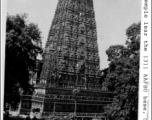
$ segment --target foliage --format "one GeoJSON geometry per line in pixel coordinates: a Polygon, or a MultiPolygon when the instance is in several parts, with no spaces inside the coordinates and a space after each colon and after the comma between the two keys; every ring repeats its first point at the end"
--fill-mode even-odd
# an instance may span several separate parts
{"type": "Polygon", "coordinates": [[[16,14],[18,15],[10,16],[12,15],[7,15],[6,28],[6,43],[5,70],[5,87],[4,94],[5,92],[4,99],[4,103],[8,103],[9,104],[15,109],[17,104],[20,100],[20,96],[22,92],[27,93],[31,91],[31,87],[29,83],[30,76],[30,72],[28,71],[33,71],[34,69],[37,55],[42,52],[41,44],[41,37],[40,35],[41,33],[37,25],[33,23],[28,23],[27,18],[27,14],[20,14],[22,15],[16,14]]]}
{"type": "Polygon", "coordinates": [[[109,91],[116,92],[117,94],[114,98],[113,102],[105,107],[105,113],[106,111],[109,118],[109,119],[114,120],[137,120],[138,108],[138,93],[139,73],[139,69],[140,41],[140,23],[136,24],[132,24],[126,31],[126,34],[128,38],[126,42],[126,46],[120,45],[110,46],[108,50],[106,52],[108,56],[108,60],[110,61],[109,67],[104,70],[103,69],[102,77],[104,86],[106,86],[109,91]]]}

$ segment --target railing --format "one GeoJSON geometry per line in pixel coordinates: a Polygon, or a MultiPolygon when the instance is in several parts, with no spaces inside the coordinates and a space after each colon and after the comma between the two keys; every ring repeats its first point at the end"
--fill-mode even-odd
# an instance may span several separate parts
{"type": "Polygon", "coordinates": [[[30,95],[24,95],[23,94],[22,99],[27,100],[31,100],[32,98],[32,96],[30,95]]]}
{"type": "MultiPolygon", "coordinates": [[[[105,118],[106,116],[106,114],[102,113],[77,113],[77,117],[96,117],[105,118]]],[[[43,116],[51,116],[49,117],[54,116],[70,116],[74,114],[71,112],[57,112],[54,114],[51,113],[51,112],[50,112],[43,113],[43,116]]]]}
{"type": "Polygon", "coordinates": [[[21,108],[20,110],[20,114],[28,115],[31,111],[31,109],[21,108]]]}

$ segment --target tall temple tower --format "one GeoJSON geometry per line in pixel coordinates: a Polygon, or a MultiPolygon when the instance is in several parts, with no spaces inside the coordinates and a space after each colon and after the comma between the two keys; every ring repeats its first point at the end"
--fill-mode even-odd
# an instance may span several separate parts
{"type": "Polygon", "coordinates": [[[49,33],[43,56],[43,62],[42,69],[40,75],[40,79],[36,72],[34,79],[36,83],[35,88],[35,92],[32,96],[30,95],[24,95],[22,99],[21,113],[31,113],[34,109],[39,109],[38,114],[42,116],[48,116],[52,115],[52,113],[58,116],[67,116],[74,111],[78,117],[88,117],[92,118],[98,114],[100,117],[104,117],[103,110],[103,106],[111,102],[112,100],[113,93],[107,92],[101,90],[100,77],[99,56],[98,51],[96,26],[94,9],[93,6],[93,0],[59,0],[49,33]]]}
{"type": "Polygon", "coordinates": [[[49,32],[48,39],[46,45],[46,49],[44,55],[44,62],[43,69],[41,75],[41,83],[48,84],[56,85],[62,87],[71,87],[87,88],[91,89],[93,88],[100,89],[99,81],[100,77],[99,58],[97,40],[97,35],[95,19],[95,14],[93,8],[93,0],[59,0],[53,21],[49,32]],[[76,75],[79,74],[79,77],[76,75]]]}

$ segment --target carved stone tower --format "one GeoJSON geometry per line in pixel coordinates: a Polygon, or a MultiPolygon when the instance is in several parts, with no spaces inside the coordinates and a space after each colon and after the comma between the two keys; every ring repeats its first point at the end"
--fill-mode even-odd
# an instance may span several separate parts
{"type": "Polygon", "coordinates": [[[35,92],[32,96],[26,95],[23,96],[22,101],[21,113],[27,113],[34,109],[39,109],[39,114],[43,116],[49,116],[53,113],[58,116],[67,116],[71,113],[75,111],[79,117],[89,117],[93,118],[97,113],[102,117],[103,113],[103,106],[111,102],[112,100],[113,93],[101,91],[100,77],[99,58],[97,40],[97,33],[96,28],[95,15],[93,5],[93,0],[59,0],[57,7],[51,27],[49,31],[48,37],[43,56],[43,61],[42,70],[39,78],[35,76],[36,85],[35,86],[35,92]],[[75,94],[72,92],[75,88],[79,90],[79,93],[75,94]]]}
{"type": "Polygon", "coordinates": [[[91,0],[59,0],[53,21],[49,32],[48,39],[46,45],[46,50],[44,56],[44,64],[42,70],[43,68],[41,75],[41,83],[48,84],[58,85],[64,87],[72,87],[70,88],[77,86],[81,88],[100,88],[99,83],[99,76],[100,74],[98,49],[97,40],[97,35],[95,19],[95,14],[93,8],[93,1],[91,0]],[[76,78],[78,73],[80,77],[76,78]]]}

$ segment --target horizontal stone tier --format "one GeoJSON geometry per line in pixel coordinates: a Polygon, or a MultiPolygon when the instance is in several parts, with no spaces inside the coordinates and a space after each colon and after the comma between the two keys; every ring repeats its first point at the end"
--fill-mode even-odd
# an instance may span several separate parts
{"type": "MultiPolygon", "coordinates": [[[[52,75],[44,77],[46,76],[41,77],[41,79],[50,80],[58,80],[60,82],[61,81],[62,82],[67,81],[65,82],[70,81],[75,81],[75,80],[71,80],[71,79],[71,78],[67,78],[68,79],[64,78],[59,79],[58,76],[53,78],[54,77],[50,76],[52,75]],[[52,77],[51,79],[50,77],[51,77],[52,77]]],[[[100,85],[97,83],[97,84],[94,82],[97,82],[95,81],[100,79],[98,78],[96,78],[94,74],[86,74],[84,75],[88,76],[93,79],[95,79],[97,80],[91,80],[88,82],[86,82],[90,85],[95,85],[96,84],[96,86],[100,85]],[[92,84],[93,82],[94,84],[92,84]]],[[[72,76],[73,74],[73,77],[76,73],[75,72],[71,72],[60,70],[59,69],[57,73],[60,72],[62,74],[64,74],[69,73],[67,74],[72,76]]],[[[86,78],[82,76],[81,75],[78,79],[79,80],[83,80],[86,78]]],[[[57,74],[56,73],[56,71],[52,71],[54,72],[50,71],[50,74],[57,74]]],[[[45,73],[42,73],[42,75],[45,75],[45,73]]],[[[72,79],[74,79],[76,79],[76,78],[72,78],[72,79]]],[[[41,81],[40,78],[39,80],[41,81]]]]}
{"type": "Polygon", "coordinates": [[[89,43],[86,39],[86,42],[84,46],[83,46],[77,42],[79,41],[77,40],[74,41],[69,39],[68,42],[65,42],[65,41],[61,39],[61,40],[55,42],[51,41],[50,40],[48,44],[50,45],[55,44],[57,45],[51,48],[56,48],[61,45],[61,46],[65,45],[63,46],[67,46],[71,47],[69,46],[73,47],[72,46],[76,49],[81,49],[79,48],[83,49],[87,49],[88,52],[88,50],[93,51],[98,51],[97,44],[98,43],[94,44],[96,41],[90,42],[89,43]]]}
{"type": "MultiPolygon", "coordinates": [[[[75,24],[78,28],[80,24],[85,23],[85,25],[92,28],[93,29],[97,28],[96,27],[96,22],[90,21],[90,23],[89,25],[89,20],[88,22],[86,18],[85,17],[82,21],[81,18],[78,18],[77,20],[73,18],[70,18],[65,16],[59,19],[53,19],[52,25],[54,25],[60,23],[60,25],[63,25],[61,23],[67,21],[72,21],[72,24],[75,24]]],[[[63,27],[64,27],[66,26],[61,26],[63,27]]]]}
{"type": "MultiPolygon", "coordinates": [[[[109,104],[113,101],[106,102],[108,101],[92,101],[94,100],[90,101],[84,101],[80,100],[77,98],[76,100],[77,104],[84,105],[104,105],[109,104]]],[[[74,102],[74,98],[73,100],[61,99],[49,99],[45,98],[44,101],[46,103],[52,103],[57,102],[55,103],[69,104],[76,104],[74,102]]],[[[33,100],[35,100],[34,98],[33,100]]]]}
{"type": "MultiPolygon", "coordinates": [[[[100,79],[100,75],[97,75],[93,74],[94,75],[86,74],[81,74],[74,72],[70,72],[58,70],[54,70],[54,72],[51,72],[54,74],[60,75],[58,74],[69,76],[67,79],[65,78],[62,79],[62,81],[68,81],[70,79],[70,75],[73,77],[76,77],[76,73],[77,74],[81,75],[79,76],[80,78],[85,77],[87,77],[88,80],[88,78],[95,79],[99,80],[100,79]],[[85,76],[84,77],[84,75],[85,75],[85,76]]],[[[56,79],[60,79],[58,78],[53,78],[56,79]]],[[[75,78],[73,78],[73,79],[74,79],[75,78]]],[[[95,82],[95,81],[94,80],[94,82],[95,82]]],[[[97,84],[97,86],[98,86],[98,85],[97,84]]],[[[51,73],[50,73],[50,74],[51,74],[51,73]]]]}
{"type": "Polygon", "coordinates": [[[84,43],[82,42],[80,43],[79,37],[83,35],[76,34],[72,34],[67,32],[65,34],[70,36],[65,37],[67,38],[62,37],[63,33],[62,33],[57,36],[62,35],[55,40],[53,37],[56,36],[54,35],[49,37],[52,37],[48,42],[51,44],[51,43],[55,43],[66,44],[64,43],[69,44],[73,44],[77,46],[81,46],[81,48],[83,44],[85,48],[86,47],[88,46],[89,48],[89,44],[93,45],[90,47],[93,48],[91,47],[97,45],[97,38],[96,37],[88,36],[84,34],[83,37],[84,38],[86,42],[84,43]]]}
{"type": "MultiPolygon", "coordinates": [[[[97,60],[96,61],[94,57],[94,60],[85,59],[85,63],[88,64],[99,65],[99,59],[97,60]]],[[[76,54],[75,57],[66,56],[67,59],[67,60],[72,61],[70,60],[77,62],[79,62],[80,59],[77,57],[76,58],[76,54]]],[[[58,56],[56,56],[57,58],[55,59],[59,60],[64,58],[65,56],[61,55],[61,53],[58,54],[57,52],[53,54],[55,54],[58,56]]],[[[50,62],[52,62],[51,59],[50,62]]],[[[49,62],[48,61],[48,63],[49,63],[49,62]]]]}
{"type": "Polygon", "coordinates": [[[75,36],[75,37],[79,35],[80,36],[85,36],[89,38],[92,37],[96,39],[97,39],[97,36],[92,34],[95,33],[92,31],[95,31],[96,34],[96,29],[94,28],[91,29],[91,33],[88,29],[88,32],[86,28],[84,31],[84,33],[82,33],[78,30],[82,30],[78,27],[76,26],[72,27],[71,25],[71,28],[61,27],[59,31],[57,28],[55,28],[50,31],[50,35],[52,36],[56,34],[58,31],[58,34],[68,33],[70,36],[70,34],[75,36]]]}
{"type": "Polygon", "coordinates": [[[90,101],[86,101],[88,102],[84,101],[76,100],[76,102],[74,100],[70,100],[56,99],[46,99],[45,97],[44,101],[40,101],[36,99],[26,100],[22,100],[22,104],[21,108],[30,109],[32,109],[32,107],[36,108],[40,108],[42,111],[42,106],[44,107],[43,111],[52,111],[53,113],[54,106],[55,104],[55,110],[56,112],[60,112],[64,111],[65,112],[69,112],[74,111],[74,107],[76,103],[77,109],[77,112],[95,112],[95,113],[99,112],[103,112],[103,107],[108,104],[112,102],[104,102],[90,101]]]}
{"type": "MultiPolygon", "coordinates": [[[[58,42],[56,43],[60,43],[64,44],[65,42],[65,39],[66,39],[69,41],[65,43],[70,43],[73,44],[78,45],[78,36],[82,36],[82,35],[77,33],[75,32],[74,31],[71,35],[71,31],[67,31],[59,34],[58,35],[58,36],[63,35],[65,33],[69,35],[67,38],[64,39],[63,37],[58,37],[56,41],[58,42]],[[76,37],[73,37],[74,36],[76,37]]],[[[85,34],[83,34],[84,38],[85,36],[86,41],[86,45],[88,45],[90,43],[95,44],[93,42],[96,42],[97,44],[97,36],[93,36],[85,34]],[[91,39],[92,39],[92,42],[87,42],[91,39]]],[[[56,33],[52,33],[51,32],[50,37],[54,37],[56,33]]],[[[55,42],[53,38],[47,42],[52,43],[54,41],[55,42]]]]}
{"type": "MultiPolygon", "coordinates": [[[[74,112],[73,113],[74,109],[74,104],[67,104],[51,103],[44,103],[44,107],[42,112],[42,107],[38,105],[38,104],[42,104],[41,103],[37,103],[37,105],[35,106],[31,106],[30,108],[26,108],[26,106],[24,106],[24,107],[20,109],[20,114],[26,114],[33,113],[33,109],[37,108],[38,109],[41,111],[38,113],[41,117],[40,113],[41,115],[42,113],[43,118],[45,116],[50,118],[54,116],[59,117],[59,116],[70,117],[74,112]],[[55,104],[55,108],[54,110],[54,106],[55,104]]],[[[76,104],[77,108],[76,113],[75,113],[77,117],[98,117],[103,118],[105,115],[103,111],[103,107],[106,105],[102,106],[104,105],[82,105],[76,104]]],[[[34,105],[34,101],[32,101],[33,103],[34,105]]]]}
{"type": "Polygon", "coordinates": [[[98,104],[103,105],[111,103],[113,99],[111,98],[96,98],[90,97],[86,98],[83,96],[84,97],[80,97],[76,96],[78,97],[72,96],[65,96],[63,95],[61,96],[57,94],[50,94],[51,97],[55,97],[53,98],[49,98],[46,96],[50,96],[47,94],[48,95],[43,95],[43,97],[41,97],[42,95],[41,96],[39,95],[36,96],[34,95],[30,97],[25,96],[27,95],[22,96],[22,100],[23,102],[26,101],[35,101],[43,103],[44,102],[49,103],[47,102],[51,103],[55,103],[53,102],[59,103],[70,104],[74,104],[75,99],[77,102],[77,104],[81,104],[92,105],[96,105],[98,104]],[[84,100],[84,98],[86,99],[88,100],[84,100]],[[92,100],[95,99],[97,100],[92,100]]]}
{"type": "Polygon", "coordinates": [[[85,21],[74,20],[74,19],[64,17],[63,19],[55,20],[56,19],[53,20],[50,32],[54,30],[61,30],[59,29],[63,30],[61,29],[65,30],[63,29],[67,27],[68,26],[63,26],[62,23],[68,21],[72,23],[72,25],[75,25],[72,27],[76,26],[78,30],[79,28],[79,24],[80,26],[83,22],[85,24],[86,28],[90,28],[90,30],[96,30],[96,24],[92,22],[92,23],[89,24],[89,22],[85,21]],[[54,28],[52,27],[55,25],[56,25],[59,24],[60,25],[60,29],[56,28],[58,27],[54,28]]]}
{"type": "MultiPolygon", "coordinates": [[[[85,118],[90,117],[92,118],[93,117],[105,118],[107,116],[103,113],[80,113],[78,112],[76,113],[77,117],[87,117],[85,118]]],[[[43,116],[50,116],[50,117],[54,115],[54,116],[61,117],[67,116],[67,117],[72,115],[75,113],[71,112],[54,112],[56,113],[48,112],[43,112],[43,116]]]]}
{"type": "Polygon", "coordinates": [[[34,96],[32,95],[23,95],[22,97],[22,101],[29,101],[30,100],[31,102],[32,99],[36,100],[40,102],[40,101],[43,102],[44,101],[44,97],[45,95],[34,96]],[[43,96],[43,97],[42,98],[42,96],[43,96]]]}
{"type": "MultiPolygon", "coordinates": [[[[76,10],[76,11],[85,10],[86,12],[92,11],[93,10],[93,5],[92,5],[93,3],[84,2],[82,1],[83,3],[79,3],[79,2],[76,3],[76,2],[73,1],[73,2],[67,4],[67,3],[62,3],[62,4],[59,4],[59,6],[57,6],[57,10],[60,10],[60,9],[65,9],[65,8],[68,8],[72,10],[76,10]],[[65,5],[66,4],[66,5],[65,5]],[[86,10],[87,10],[87,11],[86,10]]],[[[57,12],[57,11],[56,11],[57,12]]]]}
{"type": "Polygon", "coordinates": [[[52,37],[56,35],[57,33],[58,37],[59,38],[63,38],[63,34],[65,33],[69,35],[66,37],[68,37],[72,38],[72,34],[74,38],[77,38],[79,36],[85,36],[85,37],[90,39],[91,38],[95,39],[96,40],[97,40],[97,36],[92,34],[92,31],[95,31],[96,34],[95,28],[94,30],[92,29],[91,29],[91,33],[87,33],[90,32],[90,31],[87,31],[83,34],[78,31],[80,29],[80,30],[82,29],[78,28],[74,31],[74,29],[69,29],[62,27],[61,26],[60,30],[56,29],[57,28],[52,28],[50,31],[49,37],[52,36],[52,37]]]}
{"type": "MultiPolygon", "coordinates": [[[[101,113],[105,110],[103,109],[105,105],[90,105],[80,104],[76,104],[77,108],[76,112],[77,111],[78,112],[82,112],[83,114],[83,112],[98,113],[98,112],[101,113]]],[[[66,112],[70,112],[74,111],[74,107],[75,105],[74,104],[70,104],[66,103],[67,104],[61,103],[56,103],[55,107],[56,105],[56,107],[55,111],[58,112],[64,112],[62,111],[66,112]]],[[[45,112],[52,111],[53,113],[53,108],[54,104],[52,103],[53,104],[49,103],[44,103],[44,112],[47,111],[45,112]]]]}
{"type": "Polygon", "coordinates": [[[74,15],[80,16],[80,13],[83,13],[83,16],[89,18],[95,17],[95,15],[93,10],[89,10],[89,11],[83,10],[83,11],[82,10],[76,10],[76,9],[68,8],[68,7],[67,8],[62,8],[57,10],[57,12],[55,13],[55,15],[60,15],[60,16],[63,16],[64,15],[64,11],[70,11],[72,15],[73,14],[74,15]],[[62,9],[62,11],[61,10],[62,9]],[[62,15],[63,14],[63,15],[62,15]]]}
{"type": "Polygon", "coordinates": [[[25,108],[21,108],[20,110],[20,114],[29,115],[31,111],[30,107],[29,109],[25,108]]]}
{"type": "MultiPolygon", "coordinates": [[[[57,86],[53,86],[45,85],[44,88],[43,87],[43,85],[39,84],[41,85],[35,85],[35,89],[41,89],[45,89],[47,94],[51,94],[66,95],[72,95],[72,93],[73,89],[69,88],[57,88],[57,86]]],[[[79,90],[79,94],[78,92],[77,96],[91,96],[94,97],[92,96],[98,97],[113,98],[116,93],[104,91],[91,90],[85,89],[87,90],[79,90]]]]}
{"type": "MultiPolygon", "coordinates": [[[[98,51],[97,48],[93,47],[95,46],[91,47],[86,45],[87,46],[83,47],[79,45],[67,43],[63,43],[59,42],[58,44],[57,42],[57,46],[51,47],[50,48],[48,43],[48,48],[45,49],[51,53],[62,53],[60,54],[67,53],[65,54],[76,53],[74,54],[79,55],[82,50],[83,50],[88,54],[93,55],[93,57],[97,57],[95,56],[99,57],[96,55],[98,55],[98,51]],[[56,51],[51,51],[54,49],[56,51]]],[[[51,45],[53,43],[50,43],[50,47],[51,45]]],[[[49,56],[49,53],[48,54],[49,56]]]]}
{"type": "MultiPolygon", "coordinates": [[[[79,53],[80,55],[79,50],[82,49],[79,45],[75,46],[74,44],[67,43],[69,44],[61,44],[61,43],[57,45],[59,46],[53,49],[55,50],[51,52],[55,54],[57,53],[57,55],[63,55],[65,53],[70,56],[70,54],[77,55],[78,57],[79,53]],[[67,47],[68,51],[64,50],[66,51],[64,51],[60,48],[59,47],[63,46],[63,45],[67,47]],[[72,50],[69,49],[72,48],[72,50]]],[[[90,53],[93,57],[98,57],[98,51],[97,48],[91,47],[86,46],[84,49],[85,49],[86,56],[89,55],[90,57],[90,53]],[[95,55],[96,53],[97,55],[95,55]]]]}
{"type": "MultiPolygon", "coordinates": [[[[75,87],[73,88],[73,87],[63,87],[63,86],[60,86],[55,84],[49,84],[47,83],[46,85],[45,83],[37,83],[37,84],[35,84],[35,88],[40,88],[40,89],[44,89],[45,88],[45,89],[48,89],[48,88],[59,88],[59,89],[68,89],[68,90],[73,90],[75,87]]],[[[80,90],[84,90],[89,92],[89,91],[95,91],[95,92],[107,92],[107,91],[101,89],[101,86],[96,86],[96,87],[100,87],[100,89],[97,89],[97,88],[87,88],[87,89],[85,89],[83,88],[81,89],[79,88],[79,86],[76,87],[79,88],[80,90]]],[[[66,82],[67,83],[67,82],[66,82]]],[[[94,86],[95,87],[95,86],[94,86]]]]}
{"type": "Polygon", "coordinates": [[[83,9],[81,5],[82,4],[77,4],[77,7],[73,6],[70,4],[65,6],[63,5],[57,8],[55,14],[59,13],[61,11],[68,9],[72,11],[73,12],[79,12],[79,11],[83,12],[84,11],[86,13],[90,14],[94,14],[94,11],[92,7],[94,6],[87,7],[89,6],[86,6],[86,3],[83,7],[83,9]],[[93,11],[93,12],[92,13],[92,11],[93,11]]]}

